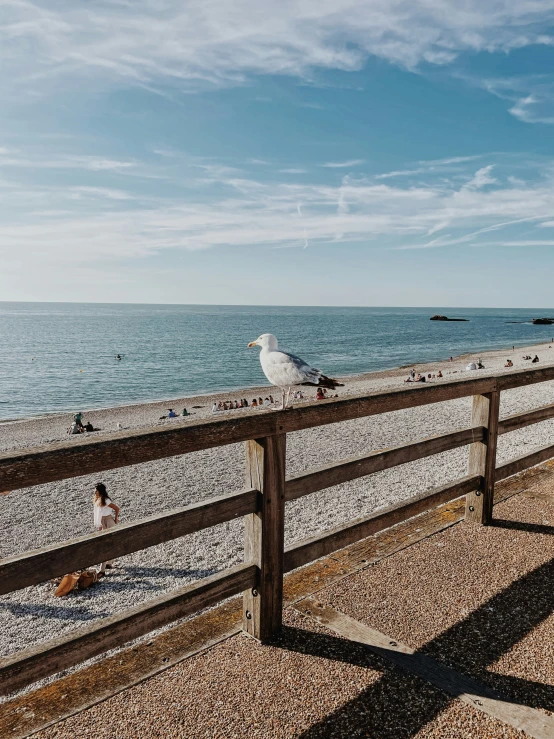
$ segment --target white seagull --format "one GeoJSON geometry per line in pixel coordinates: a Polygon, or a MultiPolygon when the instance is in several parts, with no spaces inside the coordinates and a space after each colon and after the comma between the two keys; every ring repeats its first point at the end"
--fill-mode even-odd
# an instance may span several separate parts
{"type": "Polygon", "coordinates": [[[284,351],[279,351],[277,338],[273,334],[265,333],[254,341],[249,343],[248,347],[261,346],[260,361],[264,373],[271,384],[281,388],[282,394],[282,404],[281,409],[285,409],[289,401],[291,387],[298,385],[310,385],[334,389],[342,384],[333,379],[323,375],[321,371],[312,367],[299,357],[284,351]]]}

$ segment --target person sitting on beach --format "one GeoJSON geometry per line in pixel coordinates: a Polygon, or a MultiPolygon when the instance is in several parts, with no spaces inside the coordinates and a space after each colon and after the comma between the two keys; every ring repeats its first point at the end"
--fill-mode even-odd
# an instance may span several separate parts
{"type": "Polygon", "coordinates": [[[271,394],[269,396],[269,400],[272,405],[273,405],[275,401],[274,400],[271,394]]]}
{"type": "Polygon", "coordinates": [[[258,406],[263,406],[263,400],[260,396],[258,399],[258,406]]]}
{"type": "MultiPolygon", "coordinates": [[[[120,509],[108,496],[106,486],[100,482],[95,485],[95,491],[93,499],[94,517],[94,524],[97,530],[105,530],[109,529],[118,523],[120,509]],[[115,520],[112,513],[115,512],[115,520]]],[[[100,572],[105,573],[106,568],[113,568],[113,560],[102,562],[100,572]]]]}
{"type": "Polygon", "coordinates": [[[95,430],[91,422],[89,420],[84,426],[84,430],[87,432],[91,432],[95,430]]]}
{"type": "Polygon", "coordinates": [[[168,409],[168,418],[173,418],[177,417],[177,415],[174,411],[175,410],[171,409],[172,408],[168,409]]]}
{"type": "Polygon", "coordinates": [[[212,413],[215,413],[219,411],[218,405],[215,401],[212,406],[212,413]]]}
{"type": "Polygon", "coordinates": [[[443,375],[440,369],[437,374],[437,378],[442,378],[443,376],[443,375]]]}
{"type": "Polygon", "coordinates": [[[184,417],[190,415],[186,408],[183,408],[182,414],[180,414],[184,417]]]}
{"type": "Polygon", "coordinates": [[[255,397],[252,401],[251,406],[253,407],[257,407],[257,401],[255,397]]]}
{"type": "Polygon", "coordinates": [[[318,387],[316,394],[316,399],[318,400],[325,399],[325,396],[322,389],[318,387]]]}
{"type": "Polygon", "coordinates": [[[266,397],[264,401],[264,404],[267,408],[270,404],[270,401],[269,397],[266,397]]]}
{"type": "Polygon", "coordinates": [[[513,363],[512,360],[508,359],[507,360],[504,366],[506,368],[508,368],[513,367],[513,363]]]}
{"type": "Polygon", "coordinates": [[[75,421],[74,421],[71,426],[69,430],[69,433],[73,435],[74,434],[78,434],[82,433],[83,429],[82,424],[81,426],[75,421]]]}
{"type": "Polygon", "coordinates": [[[539,361],[539,359],[537,355],[536,354],[532,360],[532,363],[538,363],[539,361]]]}
{"type": "Polygon", "coordinates": [[[245,409],[246,408],[250,407],[249,406],[249,404],[246,398],[243,401],[245,409]]]}

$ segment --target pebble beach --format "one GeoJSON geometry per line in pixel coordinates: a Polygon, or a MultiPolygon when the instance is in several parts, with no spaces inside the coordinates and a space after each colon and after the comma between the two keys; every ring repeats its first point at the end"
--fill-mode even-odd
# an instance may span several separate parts
{"type": "MultiPolygon", "coordinates": [[[[122,523],[242,489],[243,484],[244,446],[234,445],[11,492],[1,499],[0,517],[4,535],[0,543],[0,554],[3,558],[93,531],[92,498],[95,482],[102,480],[121,509],[122,523]]],[[[102,618],[243,561],[243,521],[234,521],[124,557],[98,586],[59,599],[54,596],[55,585],[50,581],[0,598],[3,629],[0,633],[0,656],[8,656],[23,648],[57,637],[95,619],[102,618]]],[[[288,503],[286,513],[286,544],[412,496],[466,474],[467,448],[461,448],[356,480],[288,503]]],[[[347,457],[468,426],[470,419],[471,398],[462,399],[288,434],[287,443],[287,473],[293,474],[347,457]]],[[[232,392],[98,410],[77,409],[101,431],[95,432],[98,437],[117,428],[132,429],[160,424],[186,425],[211,416],[214,401],[268,396],[270,389],[265,387],[232,392]],[[189,409],[190,417],[160,420],[169,407],[189,409]]],[[[554,346],[545,344],[471,355],[414,367],[418,373],[443,373],[442,382],[468,376],[467,364],[480,358],[486,368],[470,373],[475,377],[554,364],[554,346]],[[540,362],[534,366],[522,356],[538,354],[540,362]],[[504,369],[507,358],[513,360],[513,369],[504,369]]],[[[66,436],[72,414],[55,414],[38,418],[0,424],[0,450],[20,449],[79,437],[66,436]]],[[[499,439],[498,463],[554,442],[554,421],[548,421],[505,435],[499,439]]],[[[340,397],[411,386],[403,384],[410,367],[340,379],[346,385],[338,389],[340,397]]],[[[548,382],[502,393],[501,417],[554,402],[554,383],[548,382]]],[[[274,412],[250,408],[214,414],[218,417],[274,412]]],[[[293,404],[313,401],[316,388],[304,388],[305,400],[293,404]]]]}

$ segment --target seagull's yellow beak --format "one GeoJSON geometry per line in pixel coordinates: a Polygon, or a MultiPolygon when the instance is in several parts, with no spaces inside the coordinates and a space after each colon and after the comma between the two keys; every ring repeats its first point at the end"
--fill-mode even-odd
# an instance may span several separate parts
{"type": "Polygon", "coordinates": [[[255,341],[248,343],[248,348],[249,348],[253,347],[257,345],[257,342],[255,341]]]}

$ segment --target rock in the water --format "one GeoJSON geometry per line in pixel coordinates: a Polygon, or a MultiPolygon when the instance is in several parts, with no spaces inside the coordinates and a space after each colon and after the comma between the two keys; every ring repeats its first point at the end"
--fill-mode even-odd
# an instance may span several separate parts
{"type": "Polygon", "coordinates": [[[440,321],[461,322],[466,322],[470,319],[454,318],[449,318],[445,316],[438,314],[436,314],[429,319],[431,320],[440,321]]]}
{"type": "Polygon", "coordinates": [[[554,319],[550,318],[535,318],[537,319],[533,319],[532,323],[535,325],[550,325],[554,324],[554,319]]]}

